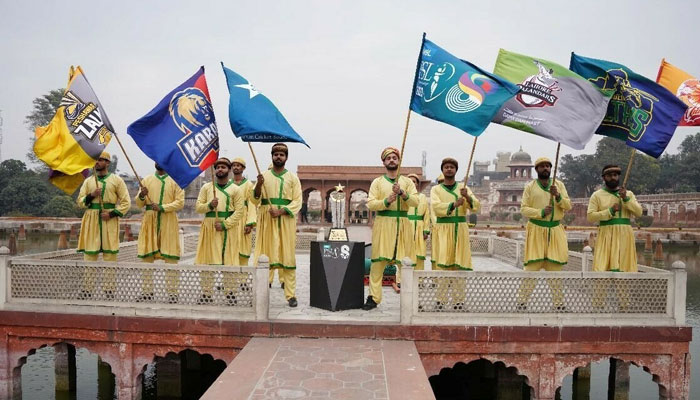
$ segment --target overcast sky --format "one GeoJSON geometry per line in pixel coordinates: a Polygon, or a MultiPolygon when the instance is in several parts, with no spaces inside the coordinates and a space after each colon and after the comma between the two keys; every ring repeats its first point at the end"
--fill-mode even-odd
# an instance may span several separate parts
{"type": "MultiPolygon", "coordinates": [[[[500,47],[568,66],[571,50],[582,55],[619,62],[654,80],[662,57],[690,73],[700,77],[700,59],[697,55],[700,1],[532,1],[510,0],[471,2],[441,1],[218,1],[91,1],[49,2],[0,0],[0,107],[3,119],[2,159],[25,158],[32,134],[23,123],[34,99],[52,89],[65,87],[70,65],[81,65],[141,175],[152,171],[152,163],[125,133],[127,125],[144,115],[168,93],[204,65],[220,133],[222,156],[242,156],[249,161],[248,176],[254,175],[249,149],[232,136],[227,116],[228,94],[219,60],[246,78],[274,102],[312,148],[291,144],[288,168],[295,171],[298,164],[379,165],[380,150],[387,145],[400,147],[422,32],[444,49],[491,71],[500,47]]],[[[427,152],[428,178],[436,178],[441,158],[451,155],[462,161],[460,171],[465,172],[473,138],[453,127],[412,114],[406,146],[404,165],[420,166],[422,150],[427,152]]],[[[492,124],[479,139],[474,160],[491,161],[498,151],[516,151],[520,145],[535,158],[542,155],[553,157],[557,144],[519,131],[492,124]]],[[[683,138],[700,129],[679,127],[667,151],[674,154],[683,138]]],[[[263,169],[269,162],[269,144],[254,144],[263,169]]],[[[132,173],[114,140],[107,150],[120,156],[119,171],[132,173]]],[[[597,135],[584,151],[594,152],[597,135]]],[[[562,155],[577,152],[562,146],[562,155]]],[[[626,153],[613,162],[626,163],[626,153]]]]}

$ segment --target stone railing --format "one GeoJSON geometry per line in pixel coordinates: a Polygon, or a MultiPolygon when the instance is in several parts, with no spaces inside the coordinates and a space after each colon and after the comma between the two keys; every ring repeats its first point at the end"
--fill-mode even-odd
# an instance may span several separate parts
{"type": "Polygon", "coordinates": [[[83,313],[86,306],[90,306],[93,313],[117,313],[121,315],[192,316],[207,315],[211,317],[220,316],[229,319],[268,320],[268,262],[266,256],[261,256],[258,267],[229,267],[182,264],[123,262],[118,263],[74,261],[54,258],[34,259],[23,257],[10,258],[5,254],[0,253],[0,308],[21,309],[38,309],[65,312],[75,306],[81,306],[72,311],[83,313]]]}
{"type": "MultiPolygon", "coordinates": [[[[525,272],[477,271],[469,272],[447,271],[415,271],[406,259],[402,267],[401,324],[454,324],[456,319],[463,319],[471,324],[516,325],[648,325],[681,326],[685,324],[686,286],[686,275],[685,264],[679,261],[674,263],[671,271],[641,266],[638,273],[593,272],[579,271],[545,272],[525,272]]],[[[512,246],[509,241],[495,240],[494,247],[498,248],[502,242],[504,252],[512,252],[512,246]]]]}

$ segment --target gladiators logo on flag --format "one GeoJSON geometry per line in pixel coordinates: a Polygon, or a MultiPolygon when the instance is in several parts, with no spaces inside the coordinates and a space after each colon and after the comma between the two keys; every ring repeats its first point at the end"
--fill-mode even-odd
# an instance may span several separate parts
{"type": "Polygon", "coordinates": [[[602,89],[614,89],[615,92],[609,103],[609,110],[601,125],[622,129],[628,133],[628,139],[635,142],[640,140],[644,134],[648,126],[652,120],[654,105],[659,99],[649,93],[632,86],[629,80],[627,72],[621,69],[612,69],[607,71],[607,76],[589,79],[594,84],[602,89]]]}
{"type": "Polygon", "coordinates": [[[553,69],[548,69],[537,60],[532,60],[538,69],[538,73],[528,77],[519,85],[520,91],[515,97],[524,107],[538,107],[553,106],[559,98],[552,93],[563,90],[558,85],[557,79],[553,77],[553,69]]]}
{"type": "Polygon", "coordinates": [[[688,107],[683,117],[683,122],[687,125],[695,125],[700,124],[700,81],[697,79],[687,79],[678,88],[676,96],[682,100],[688,107]]]}
{"type": "Polygon", "coordinates": [[[218,132],[213,115],[211,104],[204,92],[197,87],[189,87],[174,94],[170,101],[169,112],[176,126],[185,136],[176,143],[191,167],[199,166],[210,152],[218,150],[218,132]]]}
{"type": "Polygon", "coordinates": [[[60,107],[64,107],[64,115],[69,126],[73,128],[73,134],[81,134],[91,142],[97,136],[100,144],[106,145],[111,138],[112,133],[106,124],[98,106],[92,102],[84,103],[73,91],[67,90],[61,100],[60,107]]]}

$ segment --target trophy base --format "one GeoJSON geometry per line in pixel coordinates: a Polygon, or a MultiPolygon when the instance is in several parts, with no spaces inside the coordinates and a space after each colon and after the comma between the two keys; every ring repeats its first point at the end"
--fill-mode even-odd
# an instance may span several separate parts
{"type": "Polygon", "coordinates": [[[331,228],[329,233],[328,240],[329,241],[348,241],[348,237],[346,228],[331,228]]]}

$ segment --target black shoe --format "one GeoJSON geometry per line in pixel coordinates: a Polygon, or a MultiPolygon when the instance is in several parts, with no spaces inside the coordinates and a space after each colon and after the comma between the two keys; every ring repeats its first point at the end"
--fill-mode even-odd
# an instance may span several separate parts
{"type": "Polygon", "coordinates": [[[235,306],[237,303],[236,298],[232,291],[228,293],[226,297],[227,304],[230,306],[235,306]]]}
{"type": "Polygon", "coordinates": [[[209,304],[213,302],[212,296],[211,295],[203,294],[199,297],[198,304],[209,304]]]}
{"type": "Polygon", "coordinates": [[[294,297],[293,297],[289,299],[288,304],[291,307],[297,307],[298,303],[297,299],[294,297]]]}
{"type": "Polygon", "coordinates": [[[366,302],[363,306],[362,309],[366,311],[372,310],[372,309],[376,308],[378,304],[375,302],[372,296],[368,296],[366,302]]]}
{"type": "Polygon", "coordinates": [[[284,289],[285,285],[283,281],[281,284],[281,288],[284,289]]]}
{"type": "Polygon", "coordinates": [[[178,302],[178,295],[176,294],[170,294],[169,297],[168,304],[177,304],[178,302]]]}

